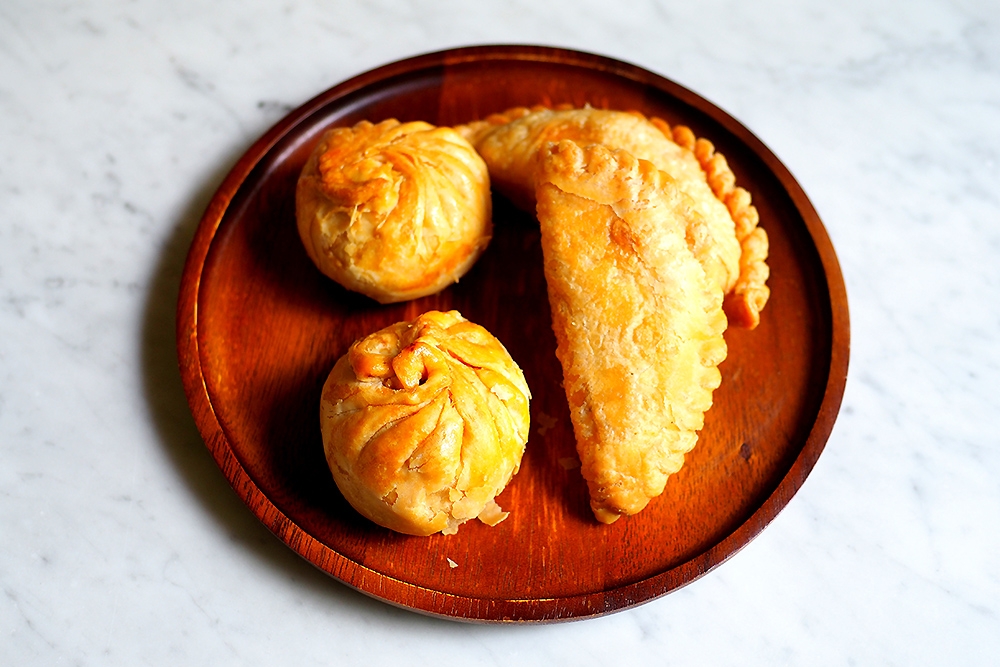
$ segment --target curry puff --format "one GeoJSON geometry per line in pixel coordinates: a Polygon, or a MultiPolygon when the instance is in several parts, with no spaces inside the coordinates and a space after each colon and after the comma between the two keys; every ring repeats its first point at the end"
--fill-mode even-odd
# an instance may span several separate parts
{"type": "Polygon", "coordinates": [[[355,342],[332,369],[321,394],[321,430],[327,460],[335,481],[345,498],[365,517],[389,529],[413,535],[452,534],[463,523],[475,517],[492,526],[507,517],[494,500],[518,470],[529,433],[529,391],[522,372],[501,343],[484,328],[465,319],[457,312],[429,311],[412,322],[399,322],[355,342]]]}
{"type": "Polygon", "coordinates": [[[721,376],[717,367],[727,354],[722,287],[710,279],[698,257],[707,236],[707,223],[676,182],[652,163],[596,144],[583,148],[568,139],[539,149],[536,195],[545,273],[559,358],[584,478],[588,485],[592,509],[597,519],[606,524],[641,510],[664,489],[668,477],[682,467],[685,453],[694,447],[721,376]]]}
{"type": "Polygon", "coordinates": [[[696,138],[689,128],[682,126],[671,127],[664,121],[637,113],[589,108],[538,108],[513,109],[455,128],[476,147],[488,166],[493,186],[519,207],[530,212],[535,211],[535,189],[539,167],[538,156],[549,143],[570,139],[580,145],[601,144],[613,150],[622,149],[641,159],[648,160],[672,177],[681,191],[691,198],[694,209],[705,219],[708,242],[701,244],[698,258],[709,275],[726,293],[726,310],[731,324],[753,329],[758,323],[760,311],[769,297],[767,264],[768,244],[766,233],[758,226],[758,214],[747,191],[735,185],[735,176],[722,155],[706,140],[696,138]]]}
{"type": "Polygon", "coordinates": [[[491,236],[491,196],[487,166],[471,145],[452,129],[423,123],[388,120],[375,124],[363,120],[352,127],[333,128],[323,136],[306,163],[296,186],[296,215],[299,233],[309,256],[322,272],[347,288],[388,304],[436,293],[464,275],[487,246],[491,236]]]}

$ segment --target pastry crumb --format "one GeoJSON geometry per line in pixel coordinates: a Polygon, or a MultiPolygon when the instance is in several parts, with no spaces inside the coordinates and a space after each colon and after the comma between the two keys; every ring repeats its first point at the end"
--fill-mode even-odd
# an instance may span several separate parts
{"type": "Polygon", "coordinates": [[[486,505],[482,512],[478,516],[479,520],[492,527],[497,525],[508,517],[509,513],[502,510],[495,500],[491,500],[486,505]]]}
{"type": "Polygon", "coordinates": [[[558,460],[561,467],[568,471],[581,467],[581,463],[577,457],[563,457],[558,460]]]}
{"type": "Polygon", "coordinates": [[[453,569],[458,567],[458,564],[450,558],[446,558],[449,567],[453,569]]]}
{"type": "Polygon", "coordinates": [[[548,431],[552,429],[557,423],[557,419],[543,412],[539,412],[536,418],[540,424],[537,430],[540,436],[545,437],[548,431]]]}

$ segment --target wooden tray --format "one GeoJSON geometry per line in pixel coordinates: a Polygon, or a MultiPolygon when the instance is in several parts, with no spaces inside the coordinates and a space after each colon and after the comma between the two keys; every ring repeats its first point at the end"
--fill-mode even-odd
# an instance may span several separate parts
{"type": "Polygon", "coordinates": [[[261,521],[293,550],[339,580],[379,599],[425,613],[479,622],[568,620],[605,614],[638,605],[683,586],[719,565],[755,537],[782,509],[805,480],[827,440],[840,406],[848,366],[849,328],[845,288],[831,243],[806,195],[778,159],[739,123],[689,90],[643,69],[600,56],[542,47],[489,46],[434,53],[387,65],[338,85],[295,110],[259,139],[234,167],[208,206],[189,252],[178,304],[178,347],[181,370],[191,409],[209,450],[238,494],[261,521]],[[576,454],[550,322],[536,222],[496,197],[494,238],[487,252],[461,282],[438,295],[386,307],[344,290],[314,269],[299,242],[294,221],[294,187],[301,167],[323,129],[392,117],[450,126],[514,106],[540,103],[634,109],[687,125],[716,144],[753,198],[770,238],[771,300],[756,331],[728,331],[729,356],[722,366],[723,381],[699,442],[680,472],[642,513],[607,527],[593,520],[580,471],[563,465],[576,454]],[[470,521],[454,536],[411,537],[392,533],[363,520],[341,497],[324,462],[318,419],[319,391],[333,363],[357,337],[430,309],[456,309],[496,334],[523,368],[532,391],[532,431],[521,470],[498,500],[512,515],[494,528],[470,521]]]}

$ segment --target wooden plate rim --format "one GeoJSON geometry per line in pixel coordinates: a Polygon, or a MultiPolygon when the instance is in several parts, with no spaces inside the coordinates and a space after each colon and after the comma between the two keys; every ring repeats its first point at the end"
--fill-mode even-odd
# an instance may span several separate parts
{"type": "Polygon", "coordinates": [[[473,622],[549,622],[582,619],[631,608],[671,592],[705,575],[743,548],[771,522],[796,493],[815,464],[830,435],[843,398],[849,359],[849,319],[846,290],[838,261],[827,232],[806,194],[778,158],[742,124],[697,94],[668,79],[637,66],[600,55],[560,48],[523,45],[492,45],[449,49],[400,60],[365,72],[327,90],[289,113],[257,140],[235,164],[208,204],[191,244],[181,278],[177,314],[177,354],[185,392],[197,426],[211,454],[236,493],[267,528],[306,560],[349,586],[391,604],[430,615],[473,622]],[[458,596],[412,584],[370,569],[322,544],[280,511],[252,480],[227,441],[206,385],[198,346],[198,300],[205,261],[228,206],[248,175],[280,139],[316,112],[346,96],[394,76],[463,63],[516,60],[547,62],[605,71],[659,89],[710,116],[738,138],[767,165],[789,195],[807,229],[822,264],[830,299],[831,353],[826,387],[816,420],[800,452],[774,491],[744,523],[709,549],[678,566],[641,581],[607,591],[562,597],[522,599],[495,599],[458,596]]]}

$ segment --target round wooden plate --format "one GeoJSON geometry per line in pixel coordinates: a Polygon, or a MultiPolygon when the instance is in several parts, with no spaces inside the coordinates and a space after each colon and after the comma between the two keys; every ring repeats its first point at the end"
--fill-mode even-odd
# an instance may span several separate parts
{"type": "Polygon", "coordinates": [[[719,565],[755,537],[789,501],[816,462],[839,411],[848,366],[849,328],[845,288],[831,242],[807,197],[779,160],[742,125],[697,95],[647,70],[599,56],[543,47],[488,46],[433,53],[381,67],[336,86],[289,114],[251,147],[235,166],[211,201],[193,241],[183,275],[178,308],[178,351],[188,401],[205,442],[232,486],[258,518],[293,550],[340,581],[387,602],[430,614],[478,622],[555,621],[596,616],[635,606],[681,587],[719,565]],[[325,128],[393,117],[451,126],[515,106],[541,103],[634,109],[691,127],[727,157],[739,183],[750,191],[770,238],[771,298],[757,330],[728,330],[729,357],[721,367],[723,381],[696,448],[662,494],[641,513],[608,526],[594,521],[575,457],[574,440],[556,357],[536,222],[496,196],[494,238],[487,252],[461,282],[437,295],[386,307],[343,289],[315,270],[298,240],[294,216],[294,184],[308,154],[325,128]],[[495,334],[523,368],[532,393],[532,430],[520,471],[498,500],[511,517],[494,528],[470,521],[453,536],[412,537],[393,533],[363,520],[341,497],[325,464],[317,416],[321,386],[335,361],[357,337],[431,309],[456,309],[495,334]]]}

